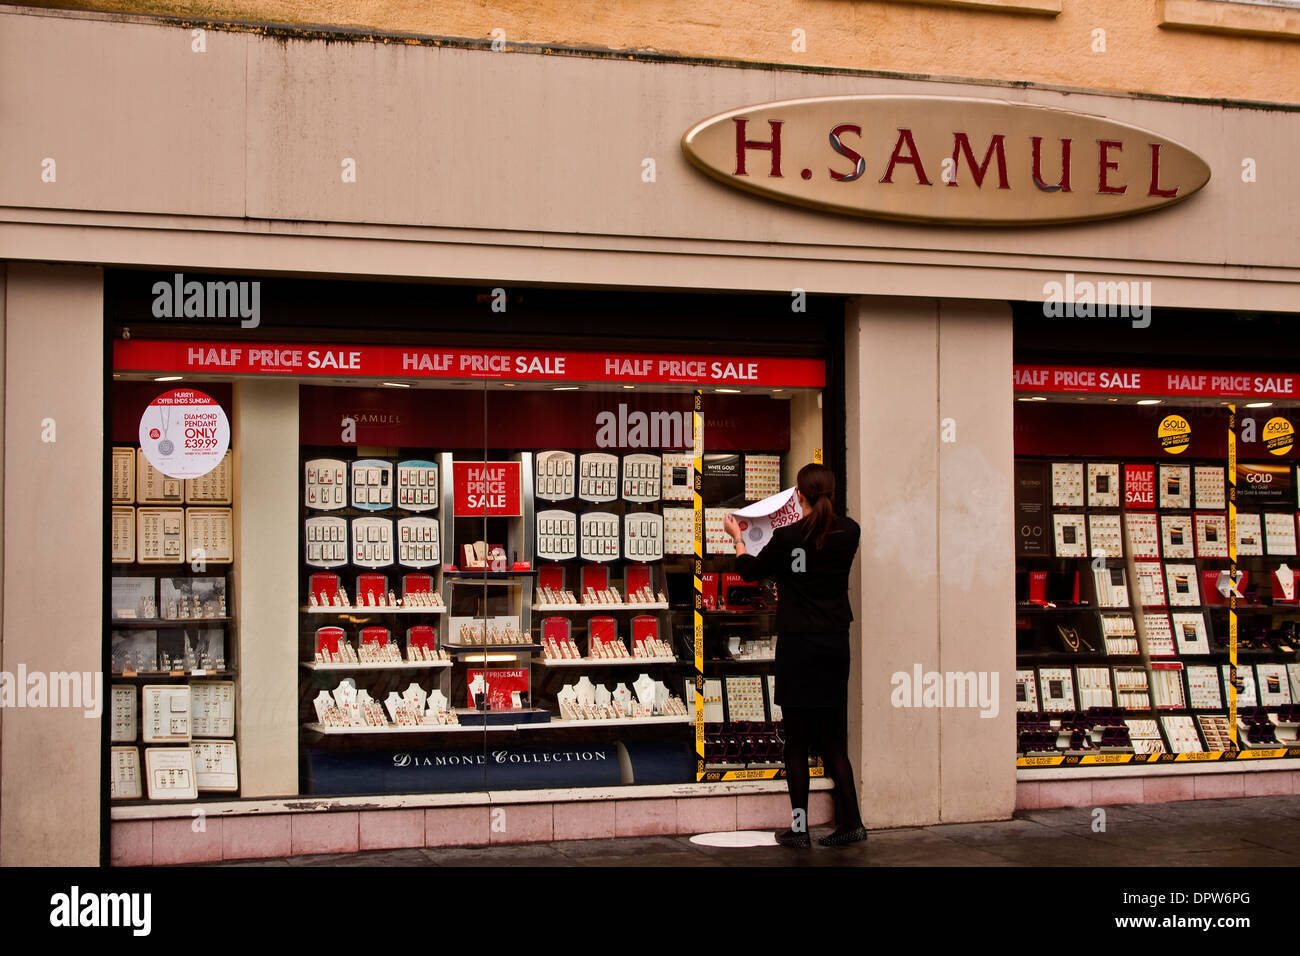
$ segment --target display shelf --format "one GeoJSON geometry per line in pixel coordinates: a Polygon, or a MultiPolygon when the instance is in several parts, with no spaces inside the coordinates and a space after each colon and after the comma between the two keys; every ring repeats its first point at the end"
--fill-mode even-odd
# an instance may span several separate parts
{"type": "Polygon", "coordinates": [[[683,662],[674,657],[659,657],[655,658],[627,658],[605,659],[600,658],[582,659],[543,660],[538,662],[539,666],[558,668],[566,668],[590,666],[624,666],[660,664],[675,664],[683,662]]]}
{"type": "Polygon", "coordinates": [[[543,644],[500,645],[482,644],[469,645],[447,644],[442,645],[442,649],[453,655],[466,654],[499,653],[519,653],[539,651],[543,649],[543,644]]]}
{"type": "Polygon", "coordinates": [[[220,670],[201,670],[179,672],[167,671],[111,672],[109,676],[111,680],[152,680],[199,678],[235,678],[239,672],[230,669],[220,670]]]}
{"type": "Polygon", "coordinates": [[[444,578],[457,582],[474,581],[483,581],[508,583],[514,581],[523,582],[537,577],[538,573],[537,569],[522,571],[512,571],[504,572],[477,570],[454,570],[444,567],[443,572],[444,578]]]}
{"type": "Polygon", "coordinates": [[[585,611],[596,612],[606,612],[622,610],[637,611],[660,610],[669,610],[669,604],[656,602],[651,604],[635,603],[589,604],[584,603],[572,604],[541,605],[535,604],[530,606],[533,612],[560,613],[585,611]]]}
{"type": "MultiPolygon", "coordinates": [[[[481,732],[485,729],[482,725],[473,726],[447,725],[394,726],[382,727],[363,726],[349,727],[327,727],[317,722],[303,724],[304,729],[327,736],[346,735],[385,735],[430,733],[434,734],[449,733],[481,732]]],[[[514,727],[496,726],[485,728],[490,730],[508,730],[514,727]]]]}
{"type": "Polygon", "coordinates": [[[517,730],[560,729],[569,729],[583,727],[664,725],[689,724],[694,722],[694,717],[689,714],[684,715],[670,715],[666,716],[610,718],[574,721],[559,719],[544,723],[518,725],[517,730]]]}
{"type": "Polygon", "coordinates": [[[444,606],[412,607],[372,606],[350,607],[332,607],[300,607],[300,613],[323,615],[365,614],[369,615],[436,614],[446,614],[448,609],[444,606]]]}
{"type": "Polygon", "coordinates": [[[453,662],[449,661],[421,661],[396,663],[378,662],[356,663],[325,663],[313,661],[301,662],[301,666],[306,669],[316,671],[374,671],[389,670],[396,671],[418,669],[430,669],[449,668],[453,666],[453,662]]]}
{"type": "Polygon", "coordinates": [[[222,618],[201,618],[173,619],[169,618],[147,619],[134,618],[126,619],[113,618],[110,622],[110,629],[116,630],[123,629],[172,629],[193,626],[226,626],[234,624],[234,619],[227,617],[222,618]]]}
{"type": "Polygon", "coordinates": [[[776,661],[776,655],[769,655],[749,657],[737,657],[715,658],[706,659],[705,663],[716,664],[733,664],[756,663],[770,663],[776,661]]]}

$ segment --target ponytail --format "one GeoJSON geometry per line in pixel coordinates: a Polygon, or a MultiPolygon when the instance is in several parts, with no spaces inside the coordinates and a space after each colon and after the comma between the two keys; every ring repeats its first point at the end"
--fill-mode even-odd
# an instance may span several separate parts
{"type": "Polygon", "coordinates": [[[802,520],[804,530],[803,537],[805,541],[813,540],[815,547],[819,549],[823,547],[834,520],[833,504],[835,492],[835,481],[833,472],[824,465],[808,464],[801,469],[797,477],[797,487],[810,507],[808,513],[802,520]]]}

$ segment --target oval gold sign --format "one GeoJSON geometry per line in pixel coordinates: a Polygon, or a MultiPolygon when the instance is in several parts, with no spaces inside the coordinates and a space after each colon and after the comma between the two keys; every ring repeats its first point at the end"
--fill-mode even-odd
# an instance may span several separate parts
{"type": "Polygon", "coordinates": [[[951,224],[1018,225],[1104,219],[1146,212],[1182,201],[1204,186],[1211,176],[1208,164],[1185,146],[1144,129],[1072,111],[995,100],[871,95],[826,97],[775,102],[729,111],[702,121],[682,136],[682,148],[689,161],[707,174],[727,184],[771,199],[840,213],[897,220],[951,224]]]}

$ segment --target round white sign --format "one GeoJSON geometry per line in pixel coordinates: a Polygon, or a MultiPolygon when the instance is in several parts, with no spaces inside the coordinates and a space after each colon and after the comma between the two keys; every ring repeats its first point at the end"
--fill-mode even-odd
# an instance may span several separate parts
{"type": "Polygon", "coordinates": [[[140,446],[148,461],[160,472],[168,477],[182,479],[199,477],[214,469],[222,460],[229,446],[230,428],[228,419],[220,404],[205,393],[193,389],[179,388],[160,395],[147,407],[140,421],[139,432],[140,446]]]}

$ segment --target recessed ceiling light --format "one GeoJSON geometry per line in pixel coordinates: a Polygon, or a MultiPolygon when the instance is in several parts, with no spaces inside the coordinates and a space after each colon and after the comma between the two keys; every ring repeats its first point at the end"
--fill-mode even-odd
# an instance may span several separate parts
{"type": "Polygon", "coordinates": [[[1163,400],[1155,399],[1145,399],[1136,401],[1138,405],[1152,405],[1161,404],[1163,400]]]}
{"type": "Polygon", "coordinates": [[[559,391],[569,391],[580,390],[580,386],[555,386],[552,390],[559,391]]]}
{"type": "Polygon", "coordinates": [[[717,387],[719,388],[715,388],[715,393],[736,394],[741,393],[741,389],[735,388],[717,387]]]}
{"type": "Polygon", "coordinates": [[[503,388],[512,388],[517,387],[517,383],[509,382],[502,382],[501,384],[503,388]]]}
{"type": "Polygon", "coordinates": [[[386,387],[403,388],[408,388],[412,386],[407,383],[387,382],[382,382],[381,384],[386,387]]]}
{"type": "Polygon", "coordinates": [[[1273,402],[1269,401],[1270,402],[1259,402],[1247,403],[1244,407],[1251,408],[1263,408],[1272,407],[1273,402]]]}
{"type": "Polygon", "coordinates": [[[635,385],[629,384],[624,384],[621,388],[630,390],[635,389],[635,385]]]}
{"type": "Polygon", "coordinates": [[[183,379],[183,376],[179,375],[172,375],[168,376],[163,376],[153,378],[154,382],[165,382],[178,381],[183,379]]]}

